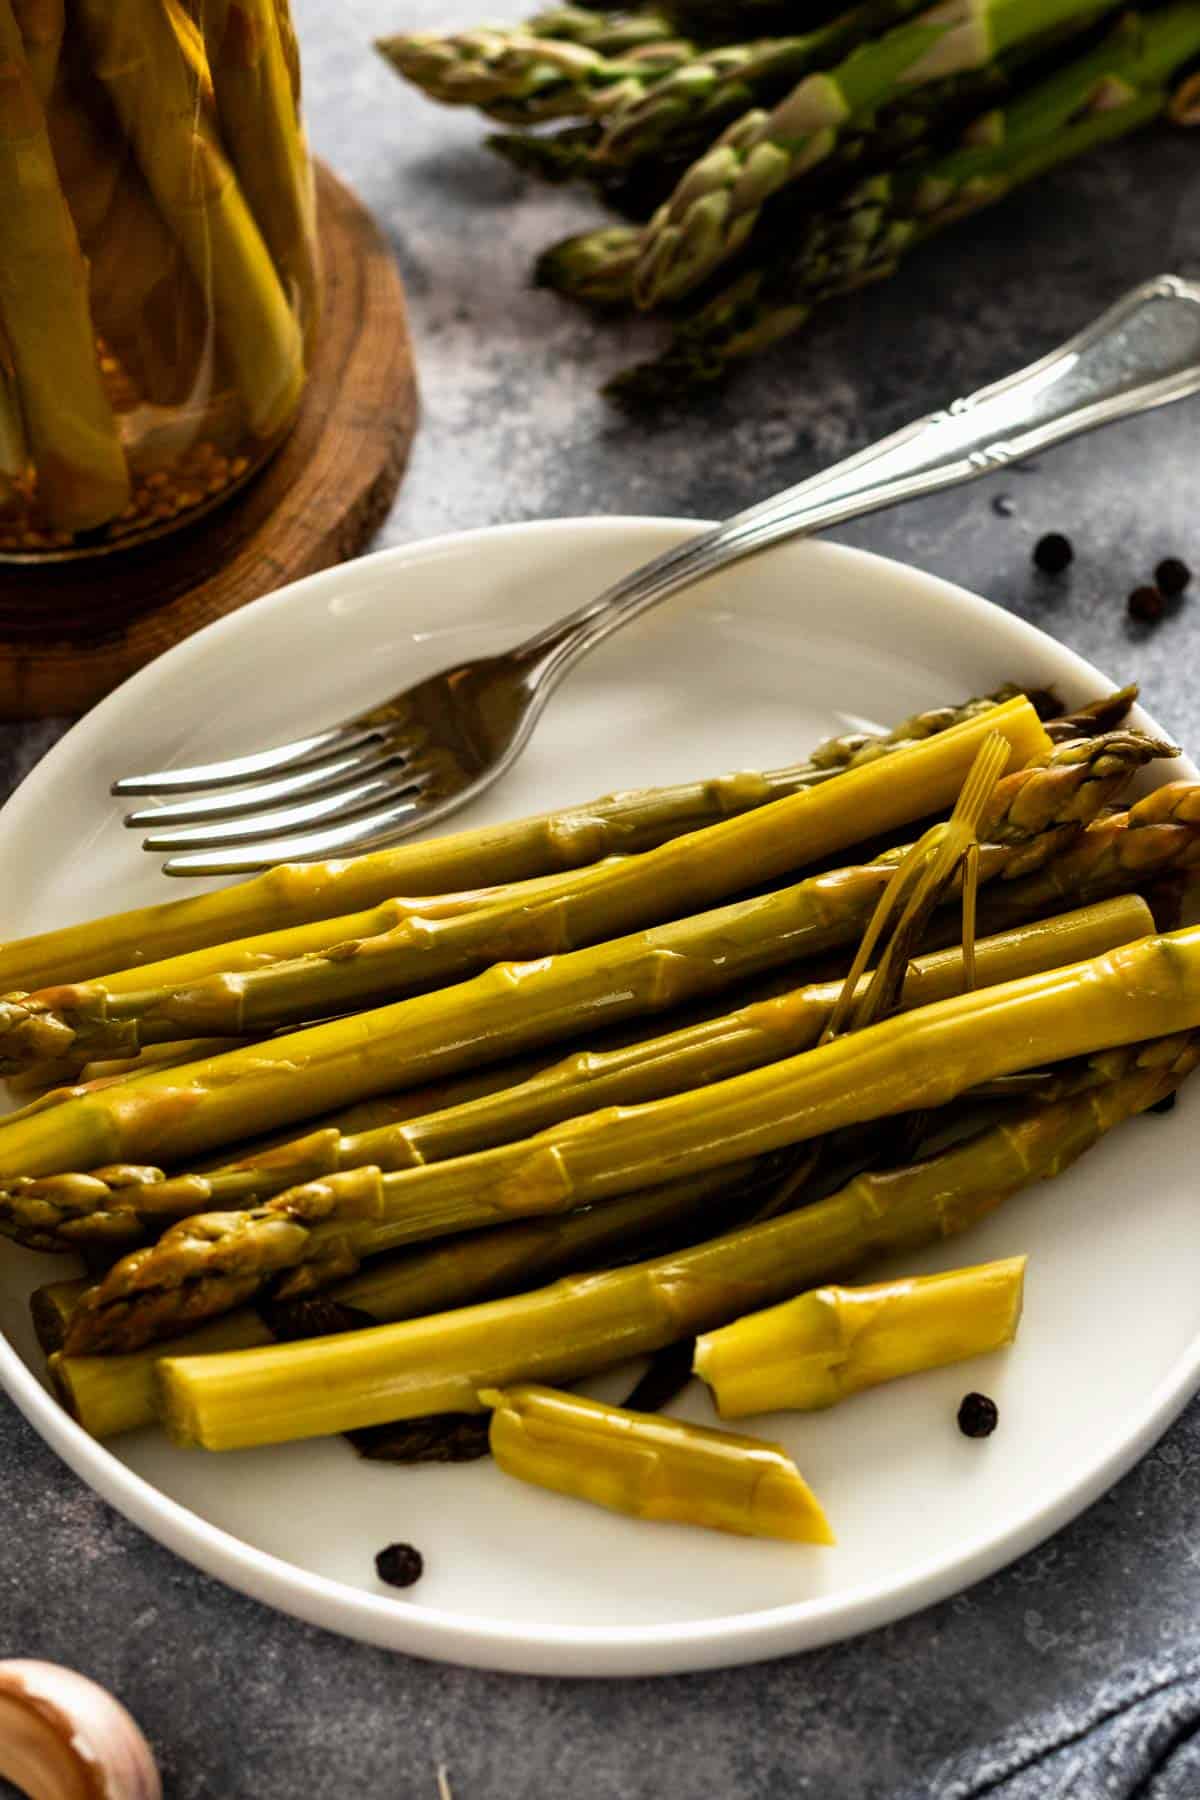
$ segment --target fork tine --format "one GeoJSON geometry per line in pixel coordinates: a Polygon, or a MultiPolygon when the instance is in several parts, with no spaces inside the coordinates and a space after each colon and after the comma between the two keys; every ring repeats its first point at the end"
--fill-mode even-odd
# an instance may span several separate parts
{"type": "Polygon", "coordinates": [[[323,791],[401,763],[409,753],[390,748],[385,742],[325,763],[307,766],[292,774],[243,787],[220,789],[211,794],[160,806],[140,808],[126,815],[123,822],[128,828],[156,828],[235,817],[323,791]]]}
{"type": "Polygon", "coordinates": [[[110,792],[117,796],[186,792],[238,784],[278,770],[303,766],[378,738],[382,734],[379,726],[345,725],[260,752],[213,763],[127,776],[113,782],[110,792]]]}
{"type": "Polygon", "coordinates": [[[335,818],[353,817],[370,804],[410,794],[414,797],[431,777],[431,771],[411,772],[403,766],[393,771],[390,778],[376,777],[297,804],[211,825],[192,826],[151,833],[142,841],[147,851],[215,849],[278,836],[335,818]]]}
{"type": "Polygon", "coordinates": [[[430,804],[417,794],[343,823],[222,852],[196,850],[170,857],[162,866],[163,874],[184,877],[233,875],[248,875],[283,862],[301,862],[380,847],[408,836],[452,812],[471,797],[475,783],[457,795],[430,804]]]}

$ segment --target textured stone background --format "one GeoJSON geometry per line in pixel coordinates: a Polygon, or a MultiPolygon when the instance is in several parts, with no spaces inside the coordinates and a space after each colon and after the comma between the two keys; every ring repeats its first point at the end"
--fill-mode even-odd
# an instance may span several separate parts
{"type": "MultiPolygon", "coordinates": [[[[1091,1686],[1117,1665],[1187,1637],[1200,1604],[1200,1415],[1195,1407],[1115,1491],[1040,1551],[953,1601],[850,1645],[755,1669],[654,1682],[577,1684],[486,1676],[380,1654],[296,1624],[226,1590],[151,1543],[86,1490],[0,1401],[0,1652],[65,1659],[115,1687],[134,1708],[161,1753],[171,1800],[330,1800],[433,1795],[435,1764],[448,1765],[457,1800],[569,1794],[573,1800],[747,1800],[772,1794],[886,1800],[908,1786],[935,1794],[940,1763],[1046,1703],[1091,1686]]],[[[595,395],[597,381],[651,344],[648,328],[599,328],[526,283],[533,252],[594,216],[586,198],[533,191],[479,149],[476,120],[433,109],[399,86],[368,51],[381,30],[475,22],[473,0],[345,0],[336,7],[300,0],[311,128],[317,148],[355,183],[389,233],[407,281],[424,389],[424,428],[384,543],[503,520],[597,512],[724,515],[1043,350],[1137,279],[1169,268],[1200,270],[1200,178],[1195,139],[1176,134],[1122,147],[1013,201],[757,368],[700,417],[647,433],[617,421],[595,395]]],[[[1200,699],[1191,667],[1200,594],[1155,633],[1127,624],[1123,597],[1167,551],[1199,559],[1195,404],[1057,452],[1041,466],[865,524],[846,537],[966,583],[1033,619],[1119,677],[1140,679],[1152,711],[1187,743],[1200,742],[1200,699]],[[1070,580],[1048,585],[1031,570],[1028,550],[1041,530],[1069,528],[1080,553],[1070,580]],[[999,517],[990,502],[1009,493],[1015,516],[999,517]]],[[[14,784],[58,733],[52,724],[0,736],[0,778],[14,784]]]]}

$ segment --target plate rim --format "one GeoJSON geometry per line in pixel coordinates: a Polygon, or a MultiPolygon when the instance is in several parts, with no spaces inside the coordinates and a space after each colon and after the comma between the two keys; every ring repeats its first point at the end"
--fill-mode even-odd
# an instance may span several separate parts
{"type": "MultiPolygon", "coordinates": [[[[370,1593],[253,1546],[173,1499],[88,1435],[65,1413],[0,1330],[0,1384],[36,1432],[86,1484],[157,1542],[224,1583],[295,1618],[382,1648],[477,1668],[534,1675],[619,1677],[669,1674],[751,1663],[830,1644],[909,1615],[968,1587],[1036,1547],[1108,1490],[1170,1426],[1200,1384],[1200,1331],[1133,1415],[1114,1427],[1068,1483],[1045,1484],[1025,1515],[1003,1532],[982,1532],[968,1545],[908,1568],[892,1582],[872,1582],[772,1608],[661,1625],[515,1625],[370,1593]]],[[[431,554],[456,553],[497,538],[620,534],[635,554],[642,539],[679,541],[705,528],[709,521],[662,515],[586,515],[476,527],[389,547],[294,582],[203,628],[136,672],[65,732],[0,808],[0,833],[40,800],[77,732],[99,728],[143,688],[152,689],[164,664],[184,662],[199,647],[269,622],[301,591],[316,597],[368,569],[403,566],[431,554]]],[[[881,565],[986,622],[1053,653],[1078,680],[1104,692],[1116,685],[1085,658],[1027,621],[956,583],[878,553],[817,538],[785,544],[860,564],[868,581],[881,565]]],[[[1140,712],[1147,729],[1159,730],[1152,718],[1140,712]]]]}

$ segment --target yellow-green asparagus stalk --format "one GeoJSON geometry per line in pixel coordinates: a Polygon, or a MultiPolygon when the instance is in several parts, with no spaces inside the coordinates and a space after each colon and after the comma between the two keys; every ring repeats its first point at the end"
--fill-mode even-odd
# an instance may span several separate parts
{"type": "Polygon", "coordinates": [[[696,1343],[693,1371],[708,1384],[722,1419],[784,1409],[812,1410],[832,1406],[853,1394],[883,1382],[998,1350],[1013,1342],[1022,1310],[1026,1258],[1022,1256],[932,1276],[903,1278],[862,1287],[825,1286],[701,1336],[696,1343]]]}
{"type": "MultiPolygon", "coordinates": [[[[67,1358],[56,1352],[50,1356],[49,1371],[60,1401],[94,1438],[104,1440],[154,1423],[156,1408],[156,1367],[167,1346],[157,1347],[118,1358],[83,1357],[67,1358]]],[[[189,1356],[247,1349],[275,1342],[274,1333],[252,1308],[243,1308],[207,1323],[173,1341],[176,1354],[189,1356]]]]}
{"type": "MultiPolygon", "coordinates": [[[[0,1024],[8,1022],[6,1075],[17,1073],[26,1063],[56,1065],[52,1079],[64,1080],[69,1070],[99,1058],[130,1057],[181,1038],[178,1016],[155,1021],[144,1016],[144,995],[181,996],[213,978],[212,990],[234,995],[231,978],[311,957],[336,967],[357,953],[361,943],[424,932],[433,921],[462,917],[498,905],[524,907],[569,891],[577,877],[572,869],[496,888],[417,898],[389,898],[368,910],[271,930],[69,984],[60,984],[29,995],[9,994],[0,999],[0,1024]]],[[[179,1016],[181,1008],[172,1000],[169,1008],[179,1016]]]]}
{"type": "Polygon", "coordinates": [[[155,405],[178,406],[207,402],[212,385],[224,378],[214,370],[213,340],[207,300],[175,237],[170,232],[123,137],[114,132],[110,103],[98,78],[76,66],[58,88],[48,109],[48,127],[57,169],[88,267],[90,308],[94,331],[145,400],[155,405]]]}
{"type": "Polygon", "coordinates": [[[604,1274],[569,1279],[523,1296],[311,1342],[206,1357],[166,1359],[159,1365],[162,1419],[175,1441],[219,1450],[317,1436],[404,1418],[477,1409],[479,1388],[529,1381],[571,1382],[783,1300],[818,1282],[847,1276],[875,1256],[911,1252],[966,1229],[1028,1183],[1057,1174],[1116,1125],[1169,1095],[1196,1061],[1194,1045],[1171,1066],[1142,1069],[1117,1082],[1067,1101],[1030,1107],[974,1139],[910,1167],[859,1176],[836,1195],[776,1220],[729,1233],[700,1247],[604,1274]]]}
{"type": "Polygon", "coordinates": [[[3,327],[0,322],[0,514],[16,497],[16,484],[27,476],[29,468],[29,452],[11,352],[3,327]]]}
{"type": "MultiPolygon", "coordinates": [[[[173,982],[115,995],[101,982],[0,1001],[3,1065],[9,1070],[31,1057],[60,1055],[73,1048],[131,1050],[140,1042],[227,1031],[236,1035],[284,1026],[474,973],[504,958],[532,959],[584,947],[723,900],[727,895],[786,873],[871,832],[904,823],[920,805],[933,812],[954,798],[950,783],[963,780],[962,749],[980,742],[985,716],[877,764],[871,764],[747,814],[684,836],[643,854],[585,870],[543,900],[529,904],[521,894],[501,895],[485,907],[439,921],[407,916],[389,930],[289,961],[201,979],[191,985],[173,982]],[[115,1022],[115,1044],[105,1036],[115,1022]]],[[[1083,815],[1100,793],[1115,795],[1131,770],[1166,748],[1136,734],[1118,733],[1050,749],[1040,742],[1029,771],[1020,773],[1032,805],[1056,809],[1061,787],[1074,791],[1083,815]]],[[[998,733],[1008,745],[1044,737],[1026,701],[995,709],[998,733]]]]}
{"type": "Polygon", "coordinates": [[[39,1344],[47,1357],[61,1349],[65,1341],[67,1324],[81,1297],[91,1283],[87,1275],[41,1285],[30,1297],[30,1308],[34,1330],[39,1344]]]}
{"type": "Polygon", "coordinates": [[[85,1298],[71,1324],[67,1346],[75,1355],[129,1349],[245,1300],[270,1276],[293,1270],[279,1290],[286,1296],[350,1271],[360,1254],[526,1216],[567,1212],[580,1205],[603,1202],[662,1179],[695,1174],[877,1119],[937,1107],[996,1077],[1032,1066],[1200,1027],[1200,926],[1118,948],[1090,961],[953,998],[828,1041],[815,1049],[693,1092],[575,1118],[517,1144],[387,1175],[368,1167],[308,1183],[249,1211],[199,1216],[172,1226],[157,1244],[124,1257],[85,1298]]]}
{"type": "Polygon", "coordinates": [[[320,283],[313,170],[293,88],[276,0],[229,0],[219,9],[220,33],[205,36],[222,134],[242,190],[310,344],[320,315],[320,283]]]}
{"type": "Polygon", "coordinates": [[[55,85],[65,30],[65,0],[12,0],[14,16],[22,38],[34,88],[40,102],[45,106],[55,85]]]}
{"type": "Polygon", "coordinates": [[[70,532],[102,525],[121,513],[130,496],[129,476],[114,417],[101,380],[88,301],[88,274],[54,161],[43,107],[10,0],[0,0],[0,320],[12,357],[25,432],[37,472],[39,507],[51,527],[70,532]]]}
{"type": "MultiPolygon", "coordinates": [[[[418,1096],[408,1108],[393,1104],[385,1122],[360,1128],[325,1126],[204,1173],[167,1174],[161,1168],[126,1168],[18,1180],[0,1185],[0,1231],[36,1249],[70,1248],[83,1242],[136,1242],[170,1217],[249,1205],[305,1181],[366,1165],[393,1170],[454,1157],[514,1141],[566,1119],[607,1106],[639,1103],[703,1086],[813,1046],[831,1019],[844,985],[841,981],[810,985],[751,1002],[735,1011],[609,1050],[582,1051],[504,1087],[499,1077],[482,1093],[422,1114],[418,1096]]],[[[976,945],[975,986],[987,986],[1078,961],[1152,932],[1151,910],[1139,896],[1125,896],[982,940],[976,945]]],[[[963,990],[963,956],[956,948],[916,959],[906,969],[899,1005],[911,1010],[963,990]]]]}
{"type": "Polygon", "coordinates": [[[1054,908],[1066,893],[1076,902],[1093,901],[1169,873],[1185,873],[1200,864],[1200,785],[1176,782],[1156,789],[1122,813],[1096,819],[1059,855],[1028,876],[1005,887],[993,887],[981,898],[980,929],[996,933],[1012,920],[1054,908]]]}
{"type": "Polygon", "coordinates": [[[215,329],[237,381],[251,433],[267,442],[289,423],[298,404],[305,374],[300,325],[290,309],[269,253],[219,141],[206,105],[206,68],[194,62],[198,33],[178,0],[79,0],[79,10],[96,71],[105,85],[160,211],[177,237],[203,290],[211,296],[215,329]]]}
{"type": "MultiPolygon", "coordinates": [[[[0,1066],[8,1075],[51,1058],[65,1073],[71,1058],[123,1055],[196,1033],[257,1034],[475,972],[504,955],[530,957],[581,948],[637,921],[637,912],[580,908],[578,876],[569,872],[478,895],[450,896],[428,907],[415,900],[396,900],[361,915],[284,930],[83,983],[0,999],[0,1066]]],[[[1115,799],[1134,770],[1171,748],[1141,734],[1117,731],[1067,743],[1001,782],[982,826],[989,841],[984,877],[1010,879],[1045,862],[1075,830],[1115,799]]],[[[680,937],[658,947],[689,955],[715,932],[763,933],[757,968],[779,959],[778,930],[788,929],[791,953],[802,953],[806,904],[817,897],[808,923],[822,934],[807,945],[814,952],[853,936],[899,851],[871,865],[839,872],[768,900],[679,923],[680,937]]],[[[658,897],[645,882],[639,884],[641,912],[661,916],[669,896],[658,897]]],[[[624,946],[617,939],[610,960],[615,971],[624,946]]]]}
{"type": "MultiPolygon", "coordinates": [[[[822,745],[807,764],[766,774],[751,771],[666,787],[616,793],[572,807],[331,862],[279,866],[234,886],[101,918],[10,942],[0,947],[0,992],[37,989],[145,964],[255,934],[354,912],[402,895],[445,895],[576,869],[613,855],[639,852],[733,814],[743,812],[977,716],[1020,691],[1009,686],[993,697],[917,714],[880,738],[857,732],[822,745]]],[[[1054,709],[1052,696],[1033,694],[1039,712],[1054,709]]]]}
{"type": "Polygon", "coordinates": [[[39,1342],[51,1358],[50,1371],[62,1402],[92,1436],[105,1437],[154,1422],[154,1365],[165,1356],[200,1354],[273,1341],[274,1336],[302,1338],[416,1317],[512,1293],[575,1270],[601,1267],[663,1242],[688,1242],[729,1225],[730,1198],[758,1193],[761,1181],[769,1183],[773,1158],[764,1165],[739,1164],[562,1218],[530,1220],[377,1260],[355,1277],[308,1301],[269,1308],[270,1332],[253,1307],[242,1307],[189,1333],[122,1356],[60,1356],[69,1320],[87,1287],[87,1279],[46,1285],[30,1299],[39,1342]],[[228,1327],[228,1341],[205,1335],[220,1325],[228,1327]]]}
{"type": "Polygon", "coordinates": [[[479,1397],[492,1412],[488,1443],[499,1468],[516,1478],[638,1518],[696,1525],[747,1535],[829,1545],[836,1541],[821,1505],[781,1446],[652,1414],[635,1412],[543,1387],[521,1385],[504,1390],[487,1389],[479,1397]]]}

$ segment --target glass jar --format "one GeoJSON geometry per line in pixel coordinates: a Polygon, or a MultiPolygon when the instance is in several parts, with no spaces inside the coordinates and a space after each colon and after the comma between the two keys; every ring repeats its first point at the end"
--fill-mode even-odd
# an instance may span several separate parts
{"type": "Polygon", "coordinates": [[[25,559],[107,548],[184,524],[247,477],[281,443],[301,403],[318,315],[319,287],[312,172],[301,120],[299,60],[287,0],[0,0],[0,557],[25,559]]]}

